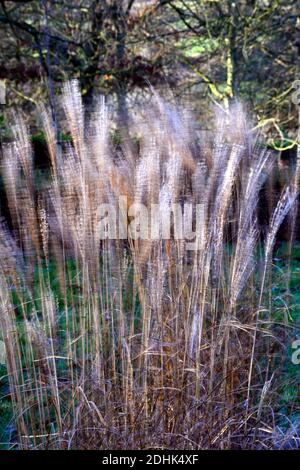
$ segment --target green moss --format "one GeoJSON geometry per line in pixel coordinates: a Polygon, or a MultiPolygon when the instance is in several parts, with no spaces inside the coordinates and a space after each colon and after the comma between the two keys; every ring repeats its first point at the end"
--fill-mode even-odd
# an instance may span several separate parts
{"type": "Polygon", "coordinates": [[[219,45],[217,40],[212,38],[202,37],[198,37],[194,38],[188,38],[181,40],[179,46],[185,56],[188,57],[194,58],[206,53],[213,53],[218,50],[219,45]]]}
{"type": "MultiPolygon", "coordinates": [[[[39,131],[31,136],[31,142],[34,144],[41,144],[46,145],[46,137],[43,131],[39,131]]],[[[58,141],[61,142],[72,142],[72,138],[70,135],[60,132],[58,135],[58,141]]]]}

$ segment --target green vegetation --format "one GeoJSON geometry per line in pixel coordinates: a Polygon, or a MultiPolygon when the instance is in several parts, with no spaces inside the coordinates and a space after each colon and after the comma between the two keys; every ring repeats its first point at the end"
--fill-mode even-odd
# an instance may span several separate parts
{"type": "Polygon", "coordinates": [[[6,98],[5,112],[11,107],[18,105],[27,121],[36,124],[34,110],[36,105],[47,98],[53,116],[58,115],[57,104],[62,82],[74,78],[79,79],[85,101],[90,104],[93,95],[106,94],[117,104],[119,119],[126,119],[133,101],[141,106],[147,106],[149,84],[157,88],[167,85],[191,107],[200,125],[209,125],[208,119],[209,106],[213,102],[226,107],[230,100],[237,98],[245,102],[267,138],[273,141],[280,140],[278,148],[296,146],[297,125],[298,119],[296,106],[291,106],[292,85],[299,74],[299,27],[297,2],[290,0],[251,1],[163,0],[77,0],[70,2],[40,2],[36,0],[23,1],[2,2],[0,6],[0,49],[2,58],[0,79],[4,80],[6,88],[6,98]],[[283,140],[280,131],[283,127],[287,131],[287,141],[283,140]]]}

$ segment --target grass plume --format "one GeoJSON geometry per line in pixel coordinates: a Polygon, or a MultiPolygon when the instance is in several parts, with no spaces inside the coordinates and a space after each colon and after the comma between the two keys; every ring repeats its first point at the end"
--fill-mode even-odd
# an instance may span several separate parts
{"type": "Polygon", "coordinates": [[[138,449],[153,448],[186,449],[273,448],[276,442],[276,396],[280,371],[271,353],[281,351],[280,337],[270,314],[269,297],[272,254],[277,231],[297,198],[298,184],[292,182],[283,192],[263,236],[258,221],[259,193],[272,167],[272,155],[262,148],[247,128],[245,115],[240,104],[233,105],[227,114],[219,114],[211,143],[202,147],[195,137],[192,120],[166,103],[155,93],[146,115],[141,112],[132,117],[131,142],[116,149],[112,143],[110,115],[103,99],[99,100],[87,124],[78,84],[72,81],[64,86],[62,102],[71,141],[62,147],[55,139],[55,129],[45,107],[41,110],[51,163],[50,176],[43,188],[35,188],[32,152],[25,125],[19,120],[14,141],[3,150],[3,176],[13,227],[0,226],[0,325],[6,349],[9,383],[16,427],[15,446],[26,449],[138,449]],[[191,230],[184,238],[165,239],[160,230],[157,238],[137,237],[102,239],[99,234],[99,208],[112,203],[125,226],[133,218],[119,207],[119,197],[126,197],[128,204],[156,204],[163,220],[175,204],[191,204],[182,217],[191,230]],[[190,222],[195,214],[195,206],[198,211],[196,230],[190,222]],[[191,242],[196,243],[197,250],[187,249],[191,242]]]}

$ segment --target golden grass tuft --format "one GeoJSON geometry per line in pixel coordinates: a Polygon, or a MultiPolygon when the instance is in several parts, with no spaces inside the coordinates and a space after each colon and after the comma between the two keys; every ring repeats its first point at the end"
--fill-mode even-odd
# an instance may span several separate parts
{"type": "Polygon", "coordinates": [[[23,449],[144,449],[148,448],[189,449],[273,448],[276,429],[276,388],[278,384],[278,369],[272,354],[281,348],[270,312],[269,298],[272,254],[276,233],[295,200],[298,185],[293,182],[283,193],[262,239],[258,222],[259,193],[272,167],[272,155],[262,149],[246,126],[246,118],[240,105],[233,106],[226,115],[218,114],[212,145],[201,148],[195,137],[192,122],[154,94],[153,101],[145,116],[136,114],[132,130],[138,133],[139,145],[126,145],[118,156],[110,139],[110,118],[103,99],[98,102],[91,121],[86,124],[78,83],[65,84],[62,101],[72,142],[61,149],[55,137],[55,131],[46,108],[41,109],[51,162],[50,179],[43,189],[35,188],[31,144],[24,125],[18,121],[14,143],[4,149],[3,176],[14,229],[0,228],[0,323],[6,350],[10,389],[17,432],[15,445],[23,449]],[[158,204],[164,217],[173,203],[198,205],[197,250],[187,250],[187,240],[170,239],[144,240],[100,240],[99,235],[99,206],[110,203],[118,207],[119,196],[126,196],[129,203],[158,204]]]}

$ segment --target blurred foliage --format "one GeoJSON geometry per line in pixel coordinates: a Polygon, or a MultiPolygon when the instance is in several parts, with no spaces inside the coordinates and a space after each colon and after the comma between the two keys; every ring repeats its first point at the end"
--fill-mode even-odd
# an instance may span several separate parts
{"type": "Polygon", "coordinates": [[[156,88],[169,86],[179,99],[190,105],[207,126],[208,104],[215,103],[225,107],[231,99],[241,98],[249,107],[260,127],[276,148],[294,147],[298,117],[296,106],[291,102],[292,84],[299,73],[299,22],[296,2],[292,0],[241,0],[237,2],[225,0],[82,0],[67,1],[57,0],[28,0],[24,2],[3,0],[0,5],[0,52],[0,78],[7,81],[7,110],[11,106],[21,106],[27,118],[33,116],[32,109],[41,100],[48,99],[54,115],[57,110],[57,95],[60,91],[62,82],[71,78],[79,78],[85,99],[88,103],[94,95],[101,93],[108,94],[114,98],[120,118],[126,119],[128,107],[138,101],[142,103],[146,100],[150,82],[156,88]],[[280,128],[286,129],[286,138],[280,134],[280,128]]]}

